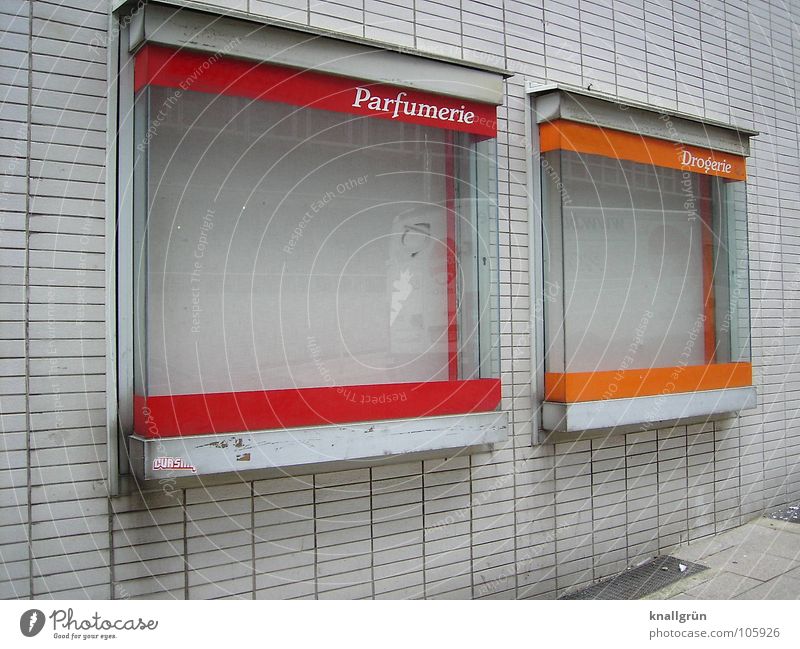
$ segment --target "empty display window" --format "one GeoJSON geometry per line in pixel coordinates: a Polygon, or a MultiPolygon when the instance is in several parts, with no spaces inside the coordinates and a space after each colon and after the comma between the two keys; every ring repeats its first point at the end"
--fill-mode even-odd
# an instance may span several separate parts
{"type": "Polygon", "coordinates": [[[743,157],[621,131],[561,120],[540,124],[543,207],[545,375],[545,401],[568,403],[675,394],[751,386],[745,161],[743,157]]]}
{"type": "Polygon", "coordinates": [[[499,405],[495,122],[493,106],[338,77],[146,45],[136,58],[134,202],[134,433],[146,437],[204,434],[487,411],[499,405]]]}

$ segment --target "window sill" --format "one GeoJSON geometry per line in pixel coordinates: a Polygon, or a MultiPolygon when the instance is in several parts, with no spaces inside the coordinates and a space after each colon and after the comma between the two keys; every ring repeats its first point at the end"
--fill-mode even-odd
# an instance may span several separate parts
{"type": "Polygon", "coordinates": [[[567,403],[547,401],[542,404],[542,428],[547,432],[547,441],[568,441],[576,439],[594,437],[612,432],[621,433],[653,429],[675,422],[688,423],[692,420],[715,418],[756,407],[756,388],[751,386],[641,397],[567,403]]]}
{"type": "Polygon", "coordinates": [[[398,455],[407,460],[409,455],[465,449],[503,441],[508,438],[508,421],[506,412],[483,413],[412,419],[259,431],[243,433],[148,439],[137,436],[130,437],[130,453],[133,472],[140,481],[167,480],[279,469],[282,473],[303,471],[338,470],[351,462],[367,463],[398,455]]]}

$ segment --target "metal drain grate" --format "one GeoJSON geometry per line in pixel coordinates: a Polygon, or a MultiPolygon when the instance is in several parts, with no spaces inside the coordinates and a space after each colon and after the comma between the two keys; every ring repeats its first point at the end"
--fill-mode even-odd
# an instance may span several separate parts
{"type": "Polygon", "coordinates": [[[800,505],[792,505],[766,515],[767,518],[786,521],[793,523],[800,523],[800,505]]]}
{"type": "Polygon", "coordinates": [[[565,595],[558,599],[587,600],[603,599],[614,600],[628,600],[639,599],[657,591],[683,578],[707,570],[706,566],[685,561],[669,556],[658,556],[639,566],[627,570],[613,577],[593,585],[565,595]]]}

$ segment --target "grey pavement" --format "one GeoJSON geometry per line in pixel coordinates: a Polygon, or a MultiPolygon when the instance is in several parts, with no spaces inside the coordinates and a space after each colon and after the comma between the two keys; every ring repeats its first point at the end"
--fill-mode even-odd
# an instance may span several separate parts
{"type": "Polygon", "coordinates": [[[767,600],[800,599],[800,524],[766,518],[759,518],[744,525],[707,539],[702,539],[680,547],[669,554],[674,557],[708,566],[708,570],[681,580],[651,595],[646,599],[679,599],[716,600],[720,599],[767,600]]]}

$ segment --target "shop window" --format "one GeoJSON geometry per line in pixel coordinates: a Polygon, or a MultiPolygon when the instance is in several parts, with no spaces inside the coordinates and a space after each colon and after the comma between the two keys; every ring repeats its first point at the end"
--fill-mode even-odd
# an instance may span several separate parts
{"type": "Polygon", "coordinates": [[[494,411],[499,405],[495,118],[493,105],[307,71],[216,56],[146,44],[135,56],[134,260],[134,435],[144,438],[215,434],[494,411]]]}
{"type": "Polygon", "coordinates": [[[548,430],[576,432],[583,429],[654,425],[663,422],[735,411],[754,404],[750,350],[745,156],[623,129],[559,118],[541,120],[538,126],[541,177],[542,227],[543,398],[543,426],[548,430]]]}

